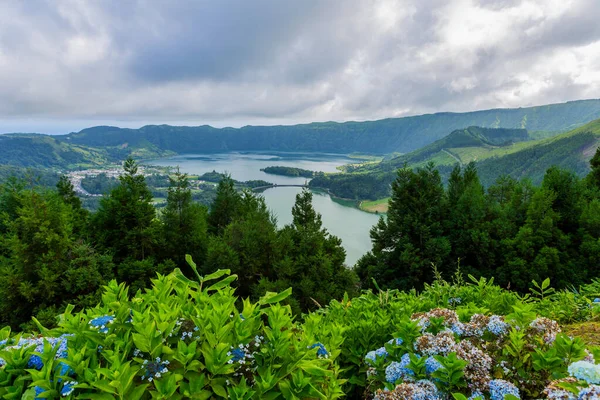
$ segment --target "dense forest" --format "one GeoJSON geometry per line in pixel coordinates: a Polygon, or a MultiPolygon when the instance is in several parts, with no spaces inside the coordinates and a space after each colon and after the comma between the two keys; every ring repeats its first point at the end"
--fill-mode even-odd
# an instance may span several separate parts
{"type": "Polygon", "coordinates": [[[452,171],[447,186],[443,185],[439,171],[432,164],[415,170],[406,167],[398,171],[393,185],[387,219],[382,218],[371,231],[373,250],[358,261],[356,270],[364,287],[400,288],[407,290],[420,287],[433,279],[432,265],[442,274],[447,275],[459,268],[469,274],[493,278],[501,285],[519,291],[526,291],[531,281],[549,278],[559,287],[576,286],[599,275],[600,233],[598,222],[600,214],[600,149],[591,160],[592,172],[584,179],[578,178],[574,173],[555,167],[548,168],[540,186],[504,176],[486,190],[481,183],[474,162],[463,168],[457,165],[452,171]]]}
{"type": "Polygon", "coordinates": [[[312,209],[312,193],[307,190],[298,195],[293,211],[293,223],[279,230],[262,198],[247,190],[240,190],[228,175],[219,180],[211,210],[193,200],[187,175],[177,172],[171,177],[165,206],[158,211],[152,203],[153,197],[145,177],[138,173],[138,166],[132,159],[125,162],[125,172],[100,202],[95,214],[85,210],[66,176],[60,179],[55,190],[48,190],[17,178],[9,178],[0,188],[0,270],[4,278],[0,283],[0,324],[19,328],[30,322],[32,315],[49,326],[55,325],[54,317],[70,303],[78,307],[91,306],[98,301],[101,287],[114,278],[131,285],[132,292],[147,286],[156,273],[168,273],[179,267],[189,276],[194,276],[183,256],[187,253],[192,256],[202,273],[209,273],[225,265],[240,276],[238,288],[240,295],[257,297],[269,291],[294,287],[294,296],[288,300],[296,312],[308,310],[357,290],[356,275],[344,266],[345,252],[338,238],[330,235],[322,226],[320,215],[312,209]]]}
{"type": "Polygon", "coordinates": [[[194,276],[183,255],[190,254],[204,275],[226,266],[239,276],[238,289],[239,295],[257,298],[269,291],[281,291],[292,286],[294,295],[287,300],[295,312],[307,311],[341,297],[345,292],[352,295],[365,288],[374,287],[407,289],[420,288],[433,279],[432,264],[440,274],[449,275],[458,268],[474,276],[494,277],[500,285],[525,292],[530,282],[548,277],[560,288],[578,284],[599,276],[600,232],[600,151],[591,160],[592,172],[584,179],[555,167],[548,169],[540,186],[504,176],[486,190],[481,183],[475,165],[455,166],[445,187],[440,172],[432,164],[415,170],[406,167],[396,172],[388,214],[371,231],[373,249],[360,260],[354,270],[344,267],[345,253],[338,238],[329,234],[311,205],[312,195],[307,189],[298,195],[293,210],[293,223],[279,230],[261,196],[239,188],[230,177],[213,173],[219,180],[210,209],[194,201],[188,177],[178,171],[168,178],[166,205],[157,211],[147,180],[165,180],[160,176],[144,178],[133,159],[125,162],[125,174],[105,188],[109,194],[102,198],[95,213],[86,212],[66,176],[60,179],[55,190],[48,190],[18,178],[10,178],[0,188],[0,270],[5,278],[0,284],[0,321],[16,328],[28,323],[32,315],[50,325],[67,304],[90,306],[97,302],[100,288],[113,277],[130,285],[133,291],[146,287],[155,275],[179,268],[189,276],[194,276]]]}

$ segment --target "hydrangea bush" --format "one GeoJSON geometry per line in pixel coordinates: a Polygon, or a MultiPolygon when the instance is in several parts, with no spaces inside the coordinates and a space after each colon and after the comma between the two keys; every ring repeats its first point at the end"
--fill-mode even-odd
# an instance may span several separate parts
{"type": "Polygon", "coordinates": [[[600,306],[594,306],[594,299],[600,296],[600,279],[574,290],[566,291],[555,291],[549,287],[548,279],[538,285],[534,281],[531,294],[523,295],[501,288],[494,284],[493,279],[477,279],[469,275],[466,281],[458,271],[450,283],[438,277],[431,285],[426,285],[423,291],[402,292],[393,290],[363,293],[360,297],[331,302],[326,309],[305,316],[305,325],[317,326],[319,330],[334,325],[341,326],[345,338],[337,361],[342,369],[342,377],[346,379],[344,389],[349,399],[362,399],[370,395],[368,377],[370,367],[365,360],[367,353],[381,346],[400,329],[404,321],[416,312],[425,312],[437,308],[447,308],[455,310],[461,318],[466,321],[474,314],[493,315],[490,326],[493,332],[498,333],[504,328],[502,316],[509,314],[515,315],[515,306],[522,317],[521,324],[530,323],[539,315],[563,323],[578,321],[585,321],[600,317],[600,306]]]}
{"type": "Polygon", "coordinates": [[[290,294],[289,290],[280,294],[269,293],[256,303],[237,299],[230,285],[236,277],[223,270],[193,282],[177,271],[167,276],[160,276],[154,280],[152,288],[130,297],[126,286],[111,282],[106,288],[100,306],[75,314],[71,308],[66,310],[57,329],[47,330],[40,326],[42,334],[36,337],[12,336],[7,329],[0,332],[0,397],[15,399],[61,398],[116,399],[169,399],[192,398],[272,399],[279,398],[293,399],[310,398],[333,399],[343,396],[336,360],[343,337],[335,330],[314,330],[295,323],[289,307],[278,303],[290,294]]]}
{"type": "Polygon", "coordinates": [[[532,399],[544,397],[555,399],[587,399],[588,394],[600,389],[590,384],[600,383],[600,366],[595,366],[593,355],[586,350],[582,341],[561,334],[559,325],[554,321],[544,317],[537,317],[527,308],[515,307],[515,311],[505,317],[496,315],[488,316],[478,313],[468,316],[446,308],[436,308],[427,312],[415,313],[401,324],[393,339],[366,354],[368,386],[373,398],[379,400],[403,399],[407,400],[446,399],[453,395],[457,399],[486,399],[497,400],[521,398],[532,399]],[[562,390],[559,394],[570,393],[573,397],[560,397],[557,390],[562,390]],[[561,381],[556,379],[566,378],[570,375],[576,379],[561,381]],[[547,387],[556,388],[554,392],[547,387]]]}

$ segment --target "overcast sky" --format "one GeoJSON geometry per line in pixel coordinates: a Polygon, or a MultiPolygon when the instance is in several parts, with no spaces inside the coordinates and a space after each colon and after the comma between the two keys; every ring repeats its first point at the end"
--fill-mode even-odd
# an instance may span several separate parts
{"type": "Polygon", "coordinates": [[[29,131],[62,133],[102,124],[136,127],[151,123],[228,126],[376,119],[442,111],[466,111],[499,107],[518,107],[600,97],[600,0],[231,0],[191,1],[165,0],[84,0],[0,1],[0,132],[29,131]]]}

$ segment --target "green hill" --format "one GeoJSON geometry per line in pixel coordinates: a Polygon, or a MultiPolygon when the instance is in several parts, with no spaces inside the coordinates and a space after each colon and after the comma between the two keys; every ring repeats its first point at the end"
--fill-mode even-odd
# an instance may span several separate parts
{"type": "Polygon", "coordinates": [[[433,160],[438,164],[453,164],[457,162],[465,162],[457,155],[465,152],[461,149],[471,149],[478,148],[491,153],[500,148],[510,148],[515,143],[526,141],[530,139],[526,129],[483,128],[475,126],[464,129],[455,130],[447,136],[433,143],[413,152],[392,159],[387,162],[400,168],[404,163],[413,164],[421,164],[433,160]]]}
{"type": "Polygon", "coordinates": [[[51,136],[35,134],[11,134],[9,135],[0,135],[0,164],[22,167],[45,168],[51,167],[60,168],[70,168],[76,166],[92,166],[101,165],[107,162],[109,157],[106,151],[94,149],[88,147],[64,143],[51,136]]]}
{"type": "Polygon", "coordinates": [[[389,186],[395,178],[395,171],[406,163],[412,167],[421,167],[432,160],[440,170],[443,176],[447,176],[456,163],[466,164],[471,161],[475,161],[483,184],[489,187],[500,175],[508,175],[518,179],[529,178],[535,183],[539,183],[547,169],[554,165],[570,170],[579,175],[585,175],[589,170],[589,161],[600,144],[600,118],[569,132],[541,140],[531,141],[515,141],[519,139],[526,139],[525,132],[517,130],[513,131],[475,128],[454,131],[445,138],[421,149],[389,160],[348,169],[349,173],[333,174],[315,178],[310,182],[310,186],[325,188],[335,195],[346,198],[375,200],[389,196],[389,186]],[[503,142],[504,138],[510,139],[503,142]]]}
{"type": "Polygon", "coordinates": [[[384,154],[396,152],[405,153],[421,148],[442,138],[452,131],[470,126],[492,128],[525,129],[541,137],[570,130],[600,117],[600,99],[594,99],[534,107],[513,109],[497,109],[463,113],[441,113],[374,121],[337,123],[329,122],[284,126],[248,126],[240,128],[215,128],[210,126],[184,127],[161,125],[146,126],[139,129],[125,129],[107,126],[100,126],[57,137],[67,143],[89,146],[114,148],[155,146],[154,150],[171,151],[177,153],[217,152],[228,151],[304,151],[346,153],[354,152],[384,154]]]}
{"type": "Polygon", "coordinates": [[[58,140],[56,136],[36,134],[8,134],[0,136],[0,165],[7,165],[19,167],[38,168],[57,168],[62,169],[85,168],[105,165],[110,162],[115,162],[126,158],[130,155],[137,159],[144,159],[170,155],[174,153],[159,149],[156,145],[148,142],[141,142],[138,146],[94,147],[58,140]]]}

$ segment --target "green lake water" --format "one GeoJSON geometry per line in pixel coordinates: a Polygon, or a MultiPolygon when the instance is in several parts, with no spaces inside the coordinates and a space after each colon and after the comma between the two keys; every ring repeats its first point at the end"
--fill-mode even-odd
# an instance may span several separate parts
{"type": "MultiPolygon", "coordinates": [[[[182,172],[200,175],[209,171],[228,172],[236,180],[242,181],[259,179],[278,184],[304,184],[307,179],[266,174],[259,170],[264,167],[277,165],[301,168],[315,171],[336,172],[336,167],[356,161],[343,155],[335,154],[293,153],[242,153],[232,152],[215,154],[190,154],[148,161],[147,164],[166,166],[179,166],[182,172]]],[[[371,249],[369,231],[379,217],[336,202],[328,194],[318,191],[313,191],[313,205],[316,211],[321,213],[324,227],[332,234],[340,237],[347,254],[346,263],[351,266],[365,253],[371,249]]],[[[278,225],[282,226],[292,221],[291,211],[296,196],[302,189],[298,187],[277,187],[261,192],[268,206],[277,218],[278,225]]]]}

